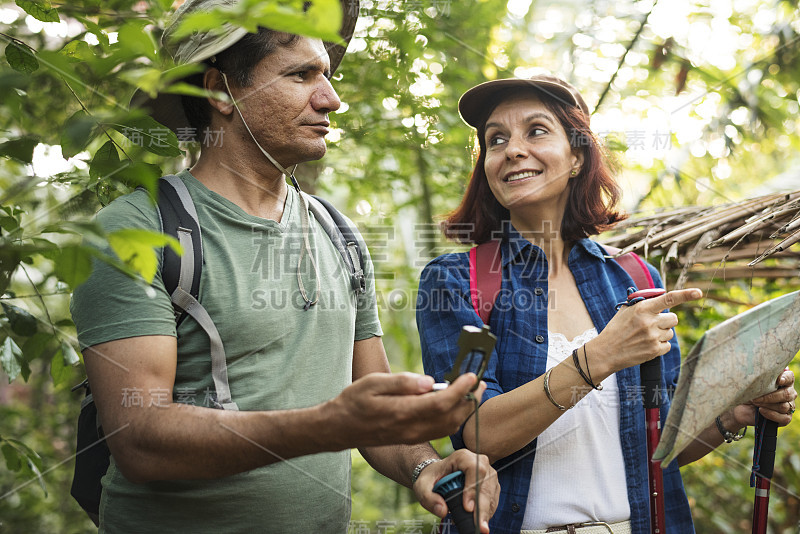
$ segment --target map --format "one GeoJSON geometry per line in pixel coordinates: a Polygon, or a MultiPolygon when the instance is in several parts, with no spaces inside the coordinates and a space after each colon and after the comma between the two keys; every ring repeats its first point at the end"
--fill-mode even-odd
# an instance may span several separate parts
{"type": "Polygon", "coordinates": [[[733,407],[775,390],[775,382],[782,371],[800,350],[800,292],[794,292],[763,303],[708,330],[683,361],[678,384],[654,459],[662,461],[662,468],[667,465],[706,428],[714,423],[716,416],[733,407]]]}

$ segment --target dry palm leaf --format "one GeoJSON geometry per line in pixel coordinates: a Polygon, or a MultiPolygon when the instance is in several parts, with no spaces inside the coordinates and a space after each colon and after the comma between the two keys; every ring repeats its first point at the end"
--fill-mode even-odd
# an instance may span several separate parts
{"type": "Polygon", "coordinates": [[[674,287],[681,288],[690,280],[693,285],[724,289],[726,283],[738,279],[744,280],[790,278],[796,282],[800,280],[800,247],[792,247],[800,241],[800,191],[777,193],[712,207],[691,207],[671,209],[648,214],[635,214],[604,236],[603,242],[622,249],[620,254],[633,251],[648,257],[660,257],[662,275],[675,281],[674,287]]]}

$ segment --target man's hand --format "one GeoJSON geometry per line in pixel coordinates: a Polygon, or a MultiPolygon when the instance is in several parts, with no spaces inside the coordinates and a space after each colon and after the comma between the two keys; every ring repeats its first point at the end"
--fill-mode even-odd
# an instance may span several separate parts
{"type": "Polygon", "coordinates": [[[443,498],[432,491],[435,483],[443,477],[458,470],[465,473],[465,486],[463,494],[463,503],[465,511],[473,513],[475,509],[476,487],[476,468],[477,476],[480,481],[480,525],[482,533],[489,533],[488,521],[493,515],[498,505],[500,490],[496,472],[489,463],[488,456],[480,455],[477,460],[475,454],[465,449],[461,449],[456,451],[442,461],[431,464],[424,469],[412,487],[417,497],[423,507],[441,518],[445,517],[448,510],[443,498]]]}
{"type": "MultiPolygon", "coordinates": [[[[371,373],[355,381],[338,396],[327,403],[326,409],[330,410],[332,427],[342,429],[339,436],[347,442],[339,444],[344,448],[398,444],[416,444],[454,434],[474,409],[473,402],[465,398],[477,380],[476,374],[469,373],[460,377],[445,390],[434,392],[432,388],[434,382],[432,377],[410,373],[371,373]]],[[[479,399],[487,386],[482,382],[473,394],[479,399]]]]}

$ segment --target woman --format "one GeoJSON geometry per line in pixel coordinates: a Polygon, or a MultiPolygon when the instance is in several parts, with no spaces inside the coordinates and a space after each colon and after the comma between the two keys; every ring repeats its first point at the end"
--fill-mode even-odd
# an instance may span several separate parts
{"type": "MultiPolygon", "coordinates": [[[[461,97],[458,108],[464,120],[478,131],[479,155],[462,203],[443,224],[446,236],[472,245],[501,238],[502,289],[488,323],[499,338],[483,379],[488,383],[480,413],[480,452],[488,455],[498,471],[502,492],[499,507],[491,523],[492,532],[547,531],[637,533],[650,532],[645,428],[638,365],[662,355],[662,393],[676,386],[681,355],[672,329],[678,322],[674,313],[659,313],[665,308],[702,296],[697,288],[678,291],[615,311],[615,304],[625,300],[632,278],[598,243],[587,239],[624,218],[615,208],[619,193],[599,146],[590,131],[588,108],[579,93],[570,85],[554,76],[540,75],[527,80],[498,80],[475,86],[461,97]]],[[[471,303],[467,253],[441,255],[427,266],[421,277],[417,311],[425,370],[441,382],[458,353],[457,340],[462,324],[483,325],[471,303]]],[[[663,472],[667,529],[671,533],[694,532],[678,466],[696,460],[732,436],[732,432],[754,423],[756,405],[765,416],[786,426],[794,409],[794,376],[788,371],[778,379],[778,391],[724,413],[663,472]]],[[[477,448],[474,415],[452,439],[455,448],[477,448]]],[[[649,273],[658,287],[663,287],[657,271],[648,265],[649,273]]],[[[670,402],[666,398],[661,420],[665,418],[670,402]]]]}

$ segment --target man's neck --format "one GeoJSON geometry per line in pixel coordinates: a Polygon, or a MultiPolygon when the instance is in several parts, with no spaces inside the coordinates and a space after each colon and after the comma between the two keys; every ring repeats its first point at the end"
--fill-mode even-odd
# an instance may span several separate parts
{"type": "Polygon", "coordinates": [[[192,174],[209,189],[219,194],[243,209],[248,214],[270,220],[280,221],[282,216],[288,189],[285,178],[281,172],[265,158],[259,158],[264,161],[253,162],[252,158],[244,157],[212,147],[204,147],[198,162],[191,170],[192,174]]]}

